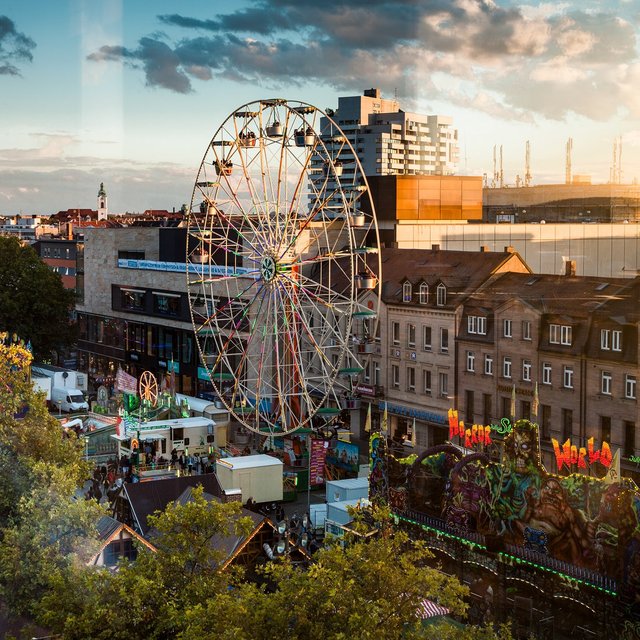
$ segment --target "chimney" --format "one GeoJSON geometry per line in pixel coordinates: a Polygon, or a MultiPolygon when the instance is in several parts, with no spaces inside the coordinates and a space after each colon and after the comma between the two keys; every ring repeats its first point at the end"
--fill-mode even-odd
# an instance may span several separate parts
{"type": "Polygon", "coordinates": [[[515,253],[515,248],[514,250],[513,246],[505,246],[504,248],[504,252],[512,254],[515,253]]]}
{"type": "Polygon", "coordinates": [[[370,89],[364,90],[364,96],[367,97],[375,98],[379,99],[381,96],[381,92],[379,88],[372,88],[370,89]]]}
{"type": "Polygon", "coordinates": [[[480,252],[484,253],[489,252],[489,247],[486,245],[481,245],[480,248],[480,252]]]}
{"type": "Polygon", "coordinates": [[[576,261],[574,260],[567,260],[565,264],[565,276],[576,276],[576,261]]]}
{"type": "Polygon", "coordinates": [[[436,252],[440,250],[440,245],[438,244],[432,244],[432,251],[436,252]]]}

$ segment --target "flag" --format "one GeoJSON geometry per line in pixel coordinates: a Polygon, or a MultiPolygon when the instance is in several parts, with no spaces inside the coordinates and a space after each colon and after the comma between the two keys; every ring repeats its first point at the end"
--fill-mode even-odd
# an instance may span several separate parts
{"type": "Polygon", "coordinates": [[[121,367],[119,367],[116,376],[116,382],[115,386],[119,391],[128,392],[133,394],[137,394],[137,379],[124,371],[121,367]]]}
{"type": "Polygon", "coordinates": [[[411,436],[411,444],[414,448],[415,447],[417,443],[416,426],[416,421],[414,416],[412,427],[411,436]]]}
{"type": "Polygon", "coordinates": [[[371,404],[369,404],[367,415],[364,427],[364,431],[369,434],[371,430],[371,404]]]}
{"type": "Polygon", "coordinates": [[[536,380],[534,390],[534,394],[532,406],[532,415],[537,418],[539,409],[538,383],[536,380]]]}
{"type": "Polygon", "coordinates": [[[606,475],[605,474],[604,480],[605,484],[609,485],[620,481],[620,449],[617,449],[614,455],[606,475]]]}
{"type": "Polygon", "coordinates": [[[386,438],[387,437],[388,427],[388,421],[387,404],[385,400],[385,402],[383,416],[381,427],[380,431],[382,436],[386,438]]]}
{"type": "Polygon", "coordinates": [[[515,420],[516,412],[516,392],[515,385],[513,385],[511,399],[510,413],[510,417],[514,418],[515,420]]]}

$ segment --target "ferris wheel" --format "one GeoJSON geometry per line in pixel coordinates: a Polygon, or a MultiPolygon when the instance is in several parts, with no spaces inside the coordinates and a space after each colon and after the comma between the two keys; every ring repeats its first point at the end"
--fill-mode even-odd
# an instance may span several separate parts
{"type": "Polygon", "coordinates": [[[208,145],[196,179],[188,215],[187,282],[193,327],[203,367],[220,399],[239,423],[261,434],[288,433],[313,424],[314,417],[335,415],[338,394],[350,389],[352,378],[363,370],[354,343],[355,328],[366,325],[368,335],[375,334],[380,295],[380,266],[379,239],[372,200],[360,163],[345,134],[326,113],[306,103],[274,99],[249,103],[229,115],[208,145]]]}

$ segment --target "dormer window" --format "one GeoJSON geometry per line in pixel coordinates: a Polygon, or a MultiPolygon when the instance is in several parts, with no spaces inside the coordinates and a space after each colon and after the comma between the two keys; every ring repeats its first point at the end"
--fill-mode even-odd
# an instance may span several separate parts
{"type": "Polygon", "coordinates": [[[429,286],[425,283],[421,283],[419,289],[419,304],[424,305],[428,304],[429,292],[429,286]]]}
{"type": "Polygon", "coordinates": [[[446,301],[447,295],[446,288],[444,284],[440,283],[437,287],[437,300],[436,302],[437,306],[446,306],[446,301]]]}
{"type": "Polygon", "coordinates": [[[406,281],[403,285],[402,290],[402,298],[403,302],[411,302],[412,298],[412,285],[410,282],[406,281]]]}

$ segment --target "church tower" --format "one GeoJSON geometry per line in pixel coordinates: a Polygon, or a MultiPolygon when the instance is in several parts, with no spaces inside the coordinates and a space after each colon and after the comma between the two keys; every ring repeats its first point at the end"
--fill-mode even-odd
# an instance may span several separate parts
{"type": "Polygon", "coordinates": [[[97,197],[98,221],[107,219],[108,212],[107,201],[107,195],[104,187],[104,183],[101,182],[99,191],[97,197]]]}

